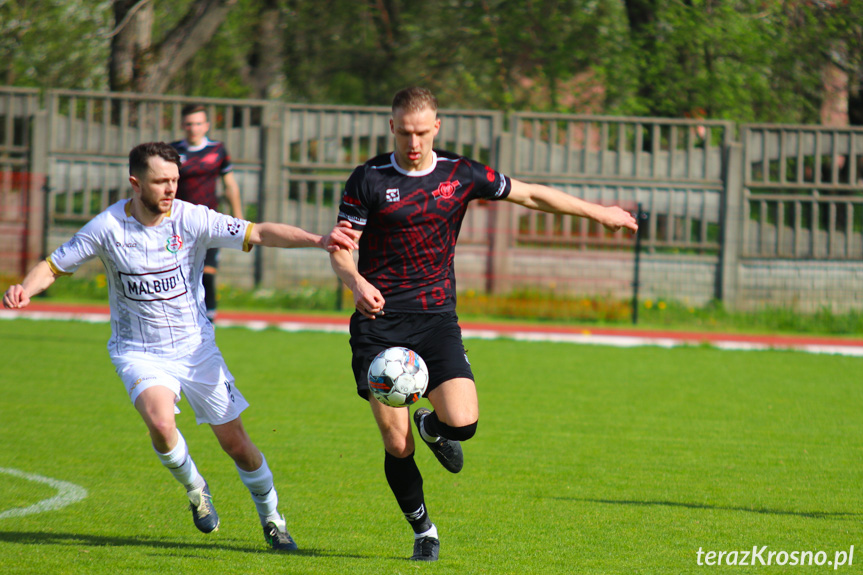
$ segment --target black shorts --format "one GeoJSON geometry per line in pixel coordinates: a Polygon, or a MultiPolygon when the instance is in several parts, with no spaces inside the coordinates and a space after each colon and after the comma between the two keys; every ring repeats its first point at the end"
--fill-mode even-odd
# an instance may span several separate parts
{"type": "Polygon", "coordinates": [[[209,267],[218,268],[219,252],[219,248],[211,248],[206,251],[206,254],[204,264],[205,267],[209,267]]]}
{"type": "Polygon", "coordinates": [[[406,347],[418,353],[428,367],[430,379],[426,395],[442,383],[454,378],[474,379],[462,340],[461,330],[455,312],[436,314],[406,314],[390,313],[378,316],[373,321],[355,311],[350,322],[350,343],[352,351],[352,366],[359,395],[368,400],[368,368],[375,356],[386,348],[398,346],[406,347]]]}

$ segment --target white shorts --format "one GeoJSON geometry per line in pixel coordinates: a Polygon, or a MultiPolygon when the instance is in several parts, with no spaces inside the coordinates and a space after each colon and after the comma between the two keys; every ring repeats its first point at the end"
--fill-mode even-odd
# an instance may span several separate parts
{"type": "Polygon", "coordinates": [[[111,358],[133,404],[142,391],[154,386],[164,386],[175,393],[175,404],[180,401],[182,392],[195,413],[197,424],[207,423],[216,425],[227,423],[237,418],[249,405],[241,393],[234,385],[234,379],[216,345],[212,344],[203,347],[189,356],[177,359],[167,360],[151,354],[132,352],[111,358]]]}

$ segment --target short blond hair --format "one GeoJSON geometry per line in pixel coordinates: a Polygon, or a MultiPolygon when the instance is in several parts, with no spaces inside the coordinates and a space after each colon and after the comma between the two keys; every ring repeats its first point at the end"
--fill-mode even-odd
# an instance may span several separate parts
{"type": "Polygon", "coordinates": [[[401,90],[395,94],[392,103],[392,110],[394,114],[398,110],[403,110],[409,112],[417,112],[422,110],[428,108],[436,113],[438,108],[438,101],[432,92],[428,89],[416,86],[412,86],[401,90]]]}

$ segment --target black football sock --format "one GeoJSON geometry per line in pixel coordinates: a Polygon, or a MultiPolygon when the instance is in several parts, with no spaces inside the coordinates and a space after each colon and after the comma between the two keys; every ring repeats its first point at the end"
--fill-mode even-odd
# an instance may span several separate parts
{"type": "Polygon", "coordinates": [[[423,481],[419,470],[415,462],[413,454],[405,458],[397,458],[386,451],[385,458],[385,474],[389,485],[406,519],[417,534],[425,532],[432,528],[432,524],[424,504],[423,481]]]}
{"type": "Polygon", "coordinates": [[[425,434],[431,437],[442,437],[446,439],[460,441],[466,441],[475,435],[478,422],[474,422],[473,424],[461,427],[452,427],[440,421],[435,411],[433,411],[423,418],[422,423],[425,434]]]}
{"type": "Polygon", "coordinates": [[[215,275],[214,274],[204,273],[202,279],[205,295],[205,306],[209,316],[211,313],[215,313],[217,302],[215,275]]]}

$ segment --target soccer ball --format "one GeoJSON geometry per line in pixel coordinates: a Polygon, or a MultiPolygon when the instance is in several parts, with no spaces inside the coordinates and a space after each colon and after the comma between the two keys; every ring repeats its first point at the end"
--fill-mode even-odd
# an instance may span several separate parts
{"type": "Polygon", "coordinates": [[[373,396],[383,404],[394,407],[403,407],[415,403],[426,391],[429,379],[428,369],[424,361],[415,351],[402,347],[391,347],[379,353],[371,363],[368,372],[369,387],[373,396]]]}

